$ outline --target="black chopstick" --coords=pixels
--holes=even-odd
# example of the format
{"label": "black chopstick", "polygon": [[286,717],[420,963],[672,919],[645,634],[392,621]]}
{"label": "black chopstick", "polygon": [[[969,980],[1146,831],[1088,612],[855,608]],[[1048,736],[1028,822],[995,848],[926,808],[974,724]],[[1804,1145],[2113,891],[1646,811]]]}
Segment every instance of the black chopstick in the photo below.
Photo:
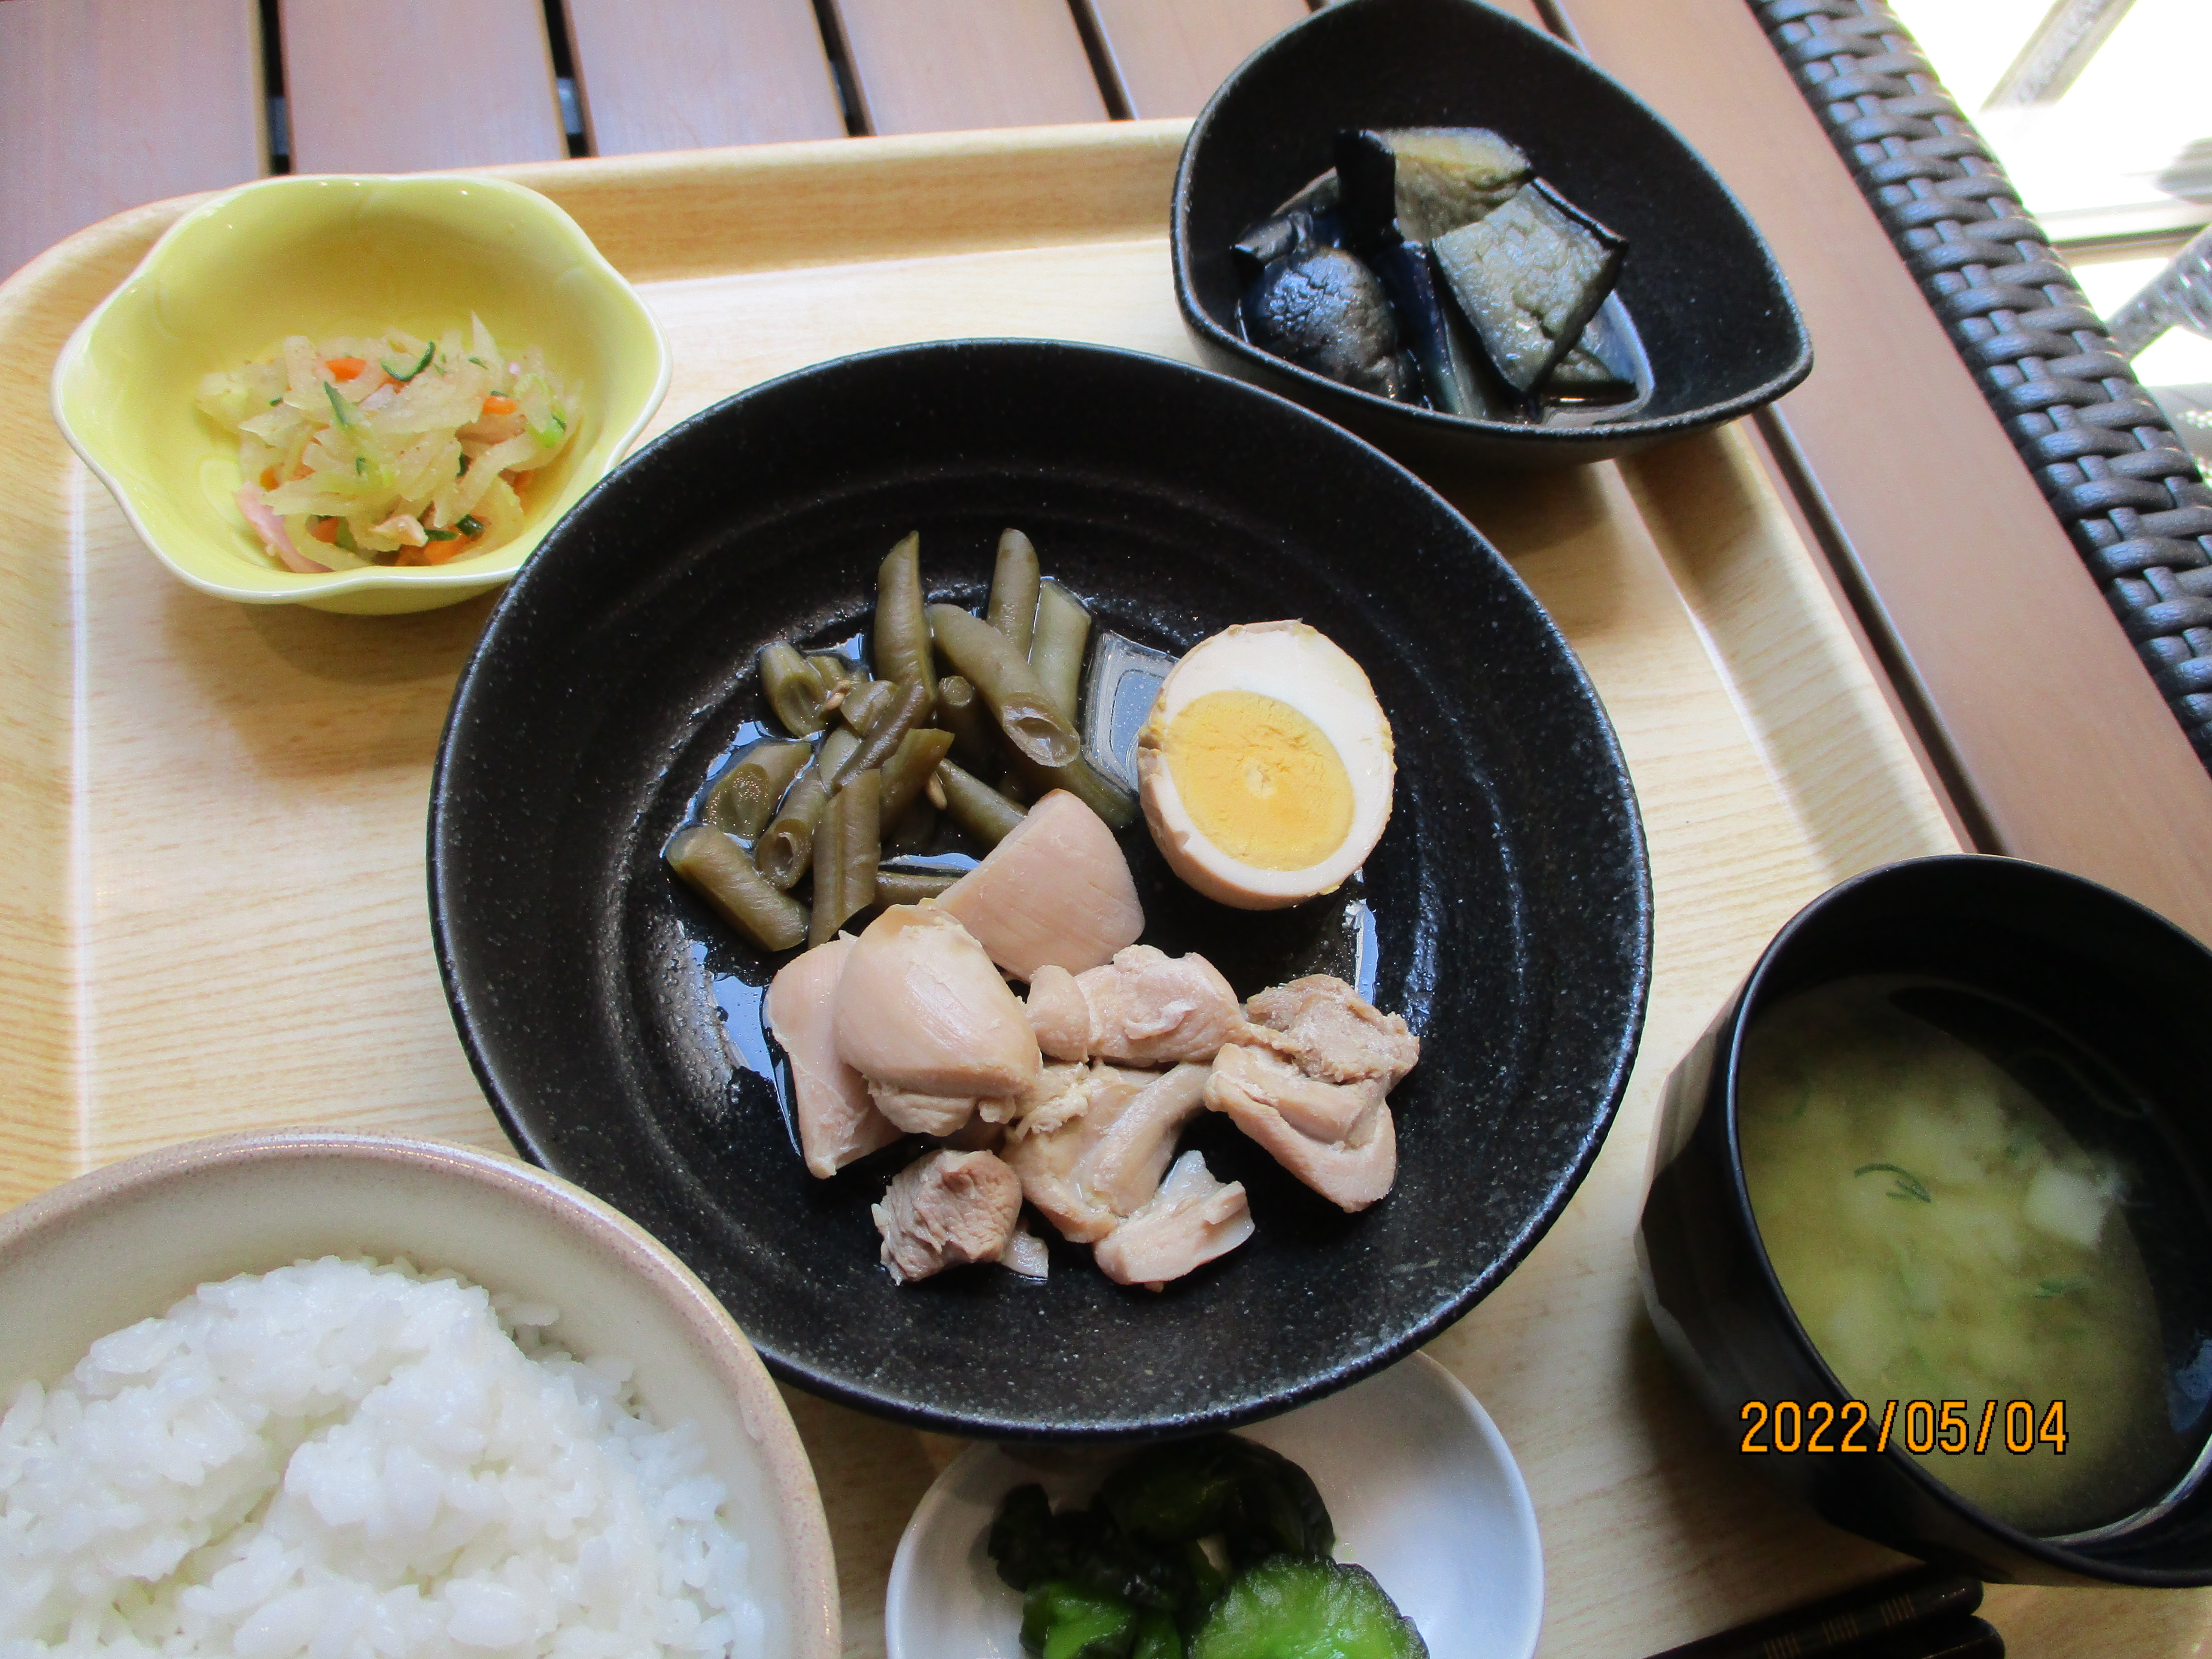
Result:
{"label": "black chopstick", "polygon": [[1652,1656],[1656,1659],[2002,1659],[2002,1638],[1985,1622],[1971,1616],[1981,1603],[1984,1586],[1978,1579],[1935,1568],[1919,1568]]}

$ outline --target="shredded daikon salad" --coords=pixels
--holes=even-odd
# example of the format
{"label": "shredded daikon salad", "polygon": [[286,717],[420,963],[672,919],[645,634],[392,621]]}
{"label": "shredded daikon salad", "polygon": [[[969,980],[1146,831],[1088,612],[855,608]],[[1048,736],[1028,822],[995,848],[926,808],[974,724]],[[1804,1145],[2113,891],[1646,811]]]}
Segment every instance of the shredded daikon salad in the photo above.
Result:
{"label": "shredded daikon salad", "polygon": [[317,572],[368,565],[437,565],[489,550],[510,538],[523,525],[522,495],[534,474],[559,456],[580,422],[580,390],[555,376],[534,344],[509,357],[481,319],[472,316],[466,339],[459,327],[430,342],[394,328],[376,337],[285,338],[276,358],[204,378],[198,406],[240,439],[240,509],[273,557],[292,571]]}

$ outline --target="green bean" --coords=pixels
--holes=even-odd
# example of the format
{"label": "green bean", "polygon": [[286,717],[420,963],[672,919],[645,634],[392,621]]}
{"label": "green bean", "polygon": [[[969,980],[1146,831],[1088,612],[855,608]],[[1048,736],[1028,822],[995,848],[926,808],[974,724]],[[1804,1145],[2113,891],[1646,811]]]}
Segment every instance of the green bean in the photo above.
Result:
{"label": "green bean", "polygon": [[1039,561],[1033,545],[1022,532],[1010,527],[1003,532],[998,544],[994,572],[985,619],[1006,635],[1015,650],[1028,654],[1036,615],[1040,576]]}
{"label": "green bean", "polygon": [[914,728],[906,732],[883,766],[882,815],[885,825],[895,825],[921,793],[938,763],[945,758],[953,744],[951,733],[933,728]]}
{"label": "green bean", "polygon": [[925,796],[915,799],[892,824],[884,842],[886,852],[892,855],[918,854],[929,848],[936,836],[938,810]]}
{"label": "green bean", "polygon": [[896,685],[893,698],[875,713],[858,747],[834,773],[829,774],[829,787],[833,794],[860,771],[880,767],[890,757],[907,732],[927,718],[933,693],[916,680],[902,680]]}
{"label": "green bean", "polygon": [[1047,766],[1062,763],[1079,754],[1079,742],[1074,728],[1057,708],[1025,660],[1003,635],[986,623],[954,605],[939,604],[927,607],[927,617],[937,643],[952,665],[973,684],[1015,750]]}
{"label": "green bean", "polygon": [[915,904],[943,894],[959,877],[951,872],[898,871],[879,868],[877,873],[876,896],[878,905]]}
{"label": "green bean", "polygon": [[969,682],[964,677],[951,675],[939,680],[937,722],[955,735],[955,752],[962,764],[975,773],[985,772],[995,762],[998,753],[995,723]]}
{"label": "green bean", "polygon": [[919,533],[911,532],[894,547],[880,566],[872,636],[874,669],[882,678],[893,680],[919,679],[929,694],[929,705],[933,707],[937,682],[925,611],[924,590],[919,569]]}
{"label": "green bean", "polygon": [[765,881],[756,869],[744,846],[723,830],[696,824],[677,833],[665,854],[671,867],[729,923],[754,944],[767,951],[785,951],[800,943],[807,935],[806,908]]}
{"label": "green bean", "polygon": [[894,695],[894,682],[875,680],[850,689],[837,708],[838,715],[851,730],[857,733],[864,732],[873,716]]}
{"label": "green bean", "polygon": [[1135,797],[1096,771],[1080,755],[1060,767],[1044,767],[1018,755],[1010,757],[1010,770],[1034,799],[1054,789],[1064,789],[1076,795],[1110,827],[1118,830],[1133,823],[1139,814]]}
{"label": "green bean", "polygon": [[701,813],[704,823],[750,840],[761,833],[787,790],[812,754],[811,744],[769,739],[753,744],[711,789]]}
{"label": "green bean", "polygon": [[758,659],[763,690],[776,716],[793,736],[811,736],[822,732],[826,723],[823,706],[827,692],[817,667],[803,657],[788,642],[780,641],[763,648]]}
{"label": "green bean", "polygon": [[954,762],[946,759],[939,764],[934,775],[945,793],[946,810],[959,825],[989,846],[994,846],[1023,819],[1024,812]]}
{"label": "green bean", "polygon": [[[1078,716],[1080,679],[1091,621],[1088,610],[1057,581],[1047,580],[1041,585],[1034,637],[1029,650],[1029,664],[1065,720],[1073,726]],[[1037,759],[1051,763],[1054,757],[1036,756]]]}
{"label": "green bean", "polygon": [[754,855],[761,874],[775,888],[788,890],[810,867],[814,835],[827,810],[831,794],[823,776],[826,767],[832,775],[860,741],[850,732],[838,728],[823,738],[813,759],[787,791],[778,811],[757,844]]}
{"label": "green bean", "polygon": [[852,776],[830,800],[825,818],[815,836],[812,848],[813,895],[807,938],[810,946],[829,943],[852,915],[874,903],[880,835],[880,772],[866,768]]}

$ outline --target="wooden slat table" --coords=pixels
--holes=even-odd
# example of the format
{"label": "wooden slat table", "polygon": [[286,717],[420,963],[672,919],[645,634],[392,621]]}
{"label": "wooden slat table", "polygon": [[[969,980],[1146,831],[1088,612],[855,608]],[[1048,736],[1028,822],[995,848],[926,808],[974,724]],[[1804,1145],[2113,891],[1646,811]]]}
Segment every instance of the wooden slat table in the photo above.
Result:
{"label": "wooden slat table", "polygon": [[149,200],[242,183],[267,171],[259,13],[255,0],[10,0],[0,5],[0,278],[63,237],[100,218]]}
{"label": "wooden slat table", "polygon": [[[1886,1561],[1716,1462],[1712,1442],[1656,1352],[1625,1273],[1621,1217],[1640,1188],[1655,1071],[1703,1024],[1736,970],[1717,941],[1761,937],[1800,896],[1876,858],[1948,844],[1942,808],[1980,843],[2096,875],[2212,938],[2212,859],[2202,852],[2212,788],[1890,246],[1741,0],[1503,0],[1523,21],[1557,27],[1679,125],[1753,210],[1799,293],[1820,353],[1814,374],[1761,425],[1581,476],[1498,482],[1460,498],[1566,624],[1632,738],[1631,761],[1694,780],[1650,822],[1665,952],[1698,965],[1654,1003],[1644,1073],[1589,1185],[1526,1267],[1437,1346],[1544,1469],[1553,1590],[1544,1653],[1622,1659],[1866,1577]],[[1226,70],[1308,0],[562,0],[556,41],[540,0],[273,0],[296,170],[404,168],[821,138],[1194,113]],[[741,200],[710,174],[652,173],[653,212],[622,197],[623,173],[563,168],[556,192],[627,265],[672,286],[657,300],[678,332],[735,262],[759,302],[804,308],[893,291],[841,267],[908,258],[1036,295],[1034,326],[1072,326],[1042,271],[1110,226],[1157,223],[1165,173],[1086,161],[1084,145],[1009,149],[981,134],[876,151],[865,174],[834,167],[835,144],[762,152]],[[0,0],[0,276],[73,228],[137,202],[237,181],[270,169],[260,15],[254,0]],[[845,1554],[848,1652],[878,1656],[881,1573],[904,1511],[955,1446],[793,1395],[803,1431],[848,1455],[824,1490]],[[2018,1656],[2121,1652],[2164,1659],[2212,1647],[2212,1595],[1995,1589],[1990,1609]],[[8,1059],[27,1068],[0,1100],[0,1126],[103,1060],[64,1035],[92,1012],[68,917],[0,902],[0,929],[46,969],[12,988]],[[68,698],[67,641],[40,622],[3,659],[17,715],[46,734],[15,746],[0,817],[37,816],[78,765],[48,702]],[[398,1053],[369,1121],[416,1125],[427,1098],[439,1133],[483,1139],[489,1122],[448,1042],[425,1026]],[[389,692],[404,708],[372,805],[395,827],[420,819],[414,777],[443,701],[434,678]],[[1790,864],[1709,882],[1689,860],[1746,803],[1804,838]],[[1080,326],[1153,349],[1183,349],[1143,298],[1151,255],[1128,248]],[[1714,670],[1695,707],[1642,707],[1633,690],[1657,664],[1686,672],[1705,653]],[[1767,636],[1755,619],[1815,604],[1824,580],[1858,605],[1817,635]],[[68,841],[29,836],[10,854],[20,891],[65,886]],[[213,1088],[228,1060],[168,1037],[165,1086]],[[448,676],[482,615],[476,608],[412,629]],[[374,916],[364,949],[420,951],[413,899]],[[1575,1428],[1627,1398],[1644,1443],[1582,1443]],[[999,212],[916,224],[933,176]],[[1594,578],[1590,526],[1634,520],[1650,533]],[[269,632],[226,615],[223,654],[267,653]],[[563,133],[556,62],[572,62],[583,133]],[[131,1150],[82,1139],[49,1148],[55,1169]],[[1713,748],[1700,723],[1733,706],[1749,738]],[[708,214],[731,222],[705,264],[685,228]],[[369,649],[350,632],[308,621],[319,650]],[[360,70],[392,61],[395,37],[420,82]],[[1922,762],[1888,720],[1900,708],[1919,723]],[[667,416],[711,392],[680,375]],[[1019,253],[998,252],[1006,214],[1020,218]],[[1625,623],[1654,606],[1670,618],[1656,634]],[[744,362],[772,373],[774,332]],[[175,602],[129,586],[129,606]]]}
{"label": "wooden slat table", "polygon": [[586,138],[592,154],[613,155],[841,137],[847,131],[836,82],[810,0],[565,0]]}
{"label": "wooden slat table", "polygon": [[568,153],[543,5],[536,0],[281,0],[282,33],[293,169],[301,173],[398,172],[563,158]]}

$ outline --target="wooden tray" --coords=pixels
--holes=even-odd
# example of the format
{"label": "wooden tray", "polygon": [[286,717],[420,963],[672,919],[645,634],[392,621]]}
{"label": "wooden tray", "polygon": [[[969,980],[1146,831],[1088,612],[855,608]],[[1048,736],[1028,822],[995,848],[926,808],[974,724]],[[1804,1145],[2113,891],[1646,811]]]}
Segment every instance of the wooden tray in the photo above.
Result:
{"label": "wooden tray", "polygon": [[[405,618],[356,618],[222,603],[167,579],[52,426],[46,382],[62,341],[189,201],[125,213],[70,239],[0,287],[0,829],[9,864],[0,912],[0,1206],[146,1147],[227,1129],[310,1123],[416,1133],[507,1151],[455,1038],[431,957],[422,866],[428,774],[451,688],[492,600]],[[1659,1085],[1771,934],[1804,901],[1856,870],[1959,846],[1808,549],[1744,435],[1731,428],[1620,465],[1487,481],[1452,492],[1560,622],[1608,706],[1639,790],[1657,894],[1656,974],[1642,1060],[1608,1144],[1563,1218],[1508,1283],[1429,1350],[1469,1383],[1511,1441],[1535,1499],[1547,1552],[1546,1654],[1637,1656],[1878,1573],[1893,1559],[1817,1522],[1730,1456],[1674,1380],[1639,1310],[1631,1248]],[[715,151],[502,169],[562,203],[642,291],[667,328],[677,366],[659,428],[760,380],[836,355],[924,338],[985,335],[1076,337],[1188,358],[1170,287],[1164,225],[1182,123],[1158,122]],[[790,1394],[821,1481],[840,1563],[848,1653],[880,1656],[884,1585],[900,1529],[956,1443]]]}

